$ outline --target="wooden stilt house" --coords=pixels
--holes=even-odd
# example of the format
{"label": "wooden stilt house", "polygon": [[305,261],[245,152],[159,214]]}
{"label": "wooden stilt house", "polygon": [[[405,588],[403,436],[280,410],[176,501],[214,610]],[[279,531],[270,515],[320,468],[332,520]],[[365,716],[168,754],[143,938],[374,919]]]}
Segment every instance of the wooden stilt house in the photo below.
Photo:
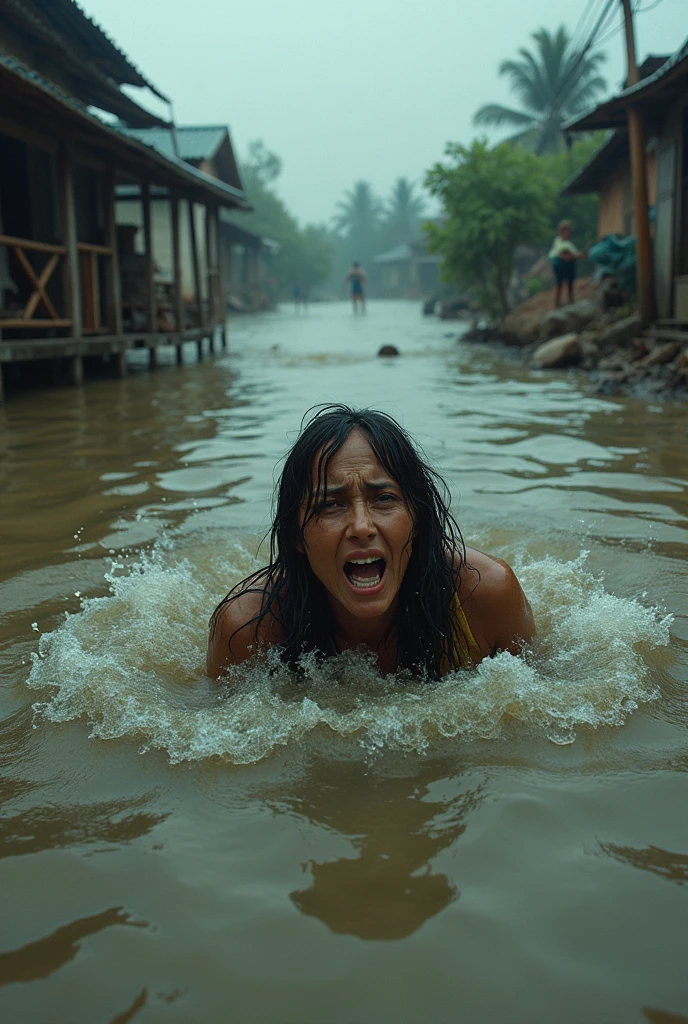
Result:
{"label": "wooden stilt house", "polygon": [[[145,347],[153,364],[160,344],[175,344],[180,357],[184,341],[193,340],[199,344],[224,329],[226,304],[221,266],[219,210],[250,208],[237,177],[232,185],[185,161],[175,153],[166,154],[131,135],[137,129],[173,130],[169,122],[132,100],[121,86],[135,86],[159,103],[165,99],[72,0],[1,0],[0,39],[0,366],[42,360],[66,360],[73,381],[81,380],[85,357],[107,357],[119,373],[125,372],[127,349]],[[163,198],[169,226],[168,282],[157,280],[152,200]],[[133,190],[139,208],[140,234],[139,246],[132,246],[116,209],[123,189]],[[190,280],[185,285],[184,268],[188,264]]]}
{"label": "wooden stilt house", "polygon": [[600,195],[599,233],[635,233],[627,126],[629,108],[638,111],[645,131],[648,188],[653,228],[653,255],[657,309],[661,321],[683,328],[677,337],[684,337],[688,326],[688,39],[671,58],[651,58],[640,68],[641,80],[564,125],[568,132],[585,132],[606,129],[615,133],[595,156],[566,187],[564,194],[596,192]]}

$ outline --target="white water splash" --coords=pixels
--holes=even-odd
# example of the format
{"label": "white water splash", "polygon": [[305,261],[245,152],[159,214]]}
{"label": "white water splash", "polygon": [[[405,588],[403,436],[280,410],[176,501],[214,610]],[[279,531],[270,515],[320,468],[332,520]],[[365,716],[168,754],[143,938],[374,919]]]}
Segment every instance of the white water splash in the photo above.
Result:
{"label": "white water splash", "polygon": [[534,650],[519,658],[503,653],[482,663],[475,671],[457,672],[434,684],[378,676],[371,657],[352,651],[319,666],[314,658],[304,659],[305,678],[297,684],[279,665],[249,664],[233,668],[227,685],[210,684],[204,673],[208,615],[228,587],[255,567],[252,558],[240,543],[220,546],[217,538],[200,543],[197,534],[185,557],[178,555],[179,546],[161,545],[126,572],[109,574],[110,594],[88,600],[56,630],[42,636],[27,685],[50,692],[34,706],[36,723],[88,719],[94,738],[111,739],[126,737],[167,751],[172,763],[218,756],[238,764],[254,763],[289,745],[328,735],[342,744],[354,743],[368,755],[383,749],[426,752],[445,738],[495,739],[516,726],[560,743],[572,743],[579,727],[621,726],[638,705],[658,697],[644,657],[654,648],[668,644],[670,620],[630,599],[613,596],[584,568],[585,554],[570,563],[549,558],[520,565],[517,572],[531,601],[540,635]]}

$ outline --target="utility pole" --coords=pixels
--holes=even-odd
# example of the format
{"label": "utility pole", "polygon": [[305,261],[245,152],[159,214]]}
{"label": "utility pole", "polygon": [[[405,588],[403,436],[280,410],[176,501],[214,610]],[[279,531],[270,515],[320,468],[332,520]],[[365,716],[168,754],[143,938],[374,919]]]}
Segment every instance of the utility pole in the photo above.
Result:
{"label": "utility pole", "polygon": [[[650,235],[644,129],[640,113],[637,107],[630,105],[627,112],[631,171],[636,229],[637,259],[637,283],[640,319],[643,325],[651,323],[655,315],[655,298],[652,247]],[[630,0],[622,0],[627,54],[627,76],[626,87],[634,85],[639,81],[635,44],[633,19]]]}

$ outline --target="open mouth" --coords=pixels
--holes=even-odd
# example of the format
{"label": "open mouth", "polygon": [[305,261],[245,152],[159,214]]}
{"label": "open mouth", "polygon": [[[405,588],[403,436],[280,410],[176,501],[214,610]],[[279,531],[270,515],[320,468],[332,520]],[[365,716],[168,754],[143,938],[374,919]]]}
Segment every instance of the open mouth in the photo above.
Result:
{"label": "open mouth", "polygon": [[387,566],[385,560],[380,558],[371,557],[351,560],[346,562],[344,566],[344,571],[351,585],[360,590],[372,589],[381,583]]}

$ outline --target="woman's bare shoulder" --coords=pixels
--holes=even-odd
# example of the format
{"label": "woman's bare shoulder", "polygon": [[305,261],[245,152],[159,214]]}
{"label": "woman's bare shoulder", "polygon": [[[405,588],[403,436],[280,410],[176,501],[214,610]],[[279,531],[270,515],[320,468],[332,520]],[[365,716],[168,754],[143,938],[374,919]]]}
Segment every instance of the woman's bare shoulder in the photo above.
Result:
{"label": "woman's bare shoulder", "polygon": [[240,663],[280,641],[283,637],[281,628],[276,618],[269,612],[263,619],[259,618],[268,600],[269,590],[260,580],[250,578],[239,585],[216,610],[211,620],[206,664],[208,675],[217,679],[229,665]]}
{"label": "woman's bare shoulder", "polygon": [[491,654],[504,649],[516,654],[535,636],[535,626],[531,608],[515,573],[506,561],[472,548],[467,548],[465,562],[461,567],[460,599],[473,633],[481,648]]}

